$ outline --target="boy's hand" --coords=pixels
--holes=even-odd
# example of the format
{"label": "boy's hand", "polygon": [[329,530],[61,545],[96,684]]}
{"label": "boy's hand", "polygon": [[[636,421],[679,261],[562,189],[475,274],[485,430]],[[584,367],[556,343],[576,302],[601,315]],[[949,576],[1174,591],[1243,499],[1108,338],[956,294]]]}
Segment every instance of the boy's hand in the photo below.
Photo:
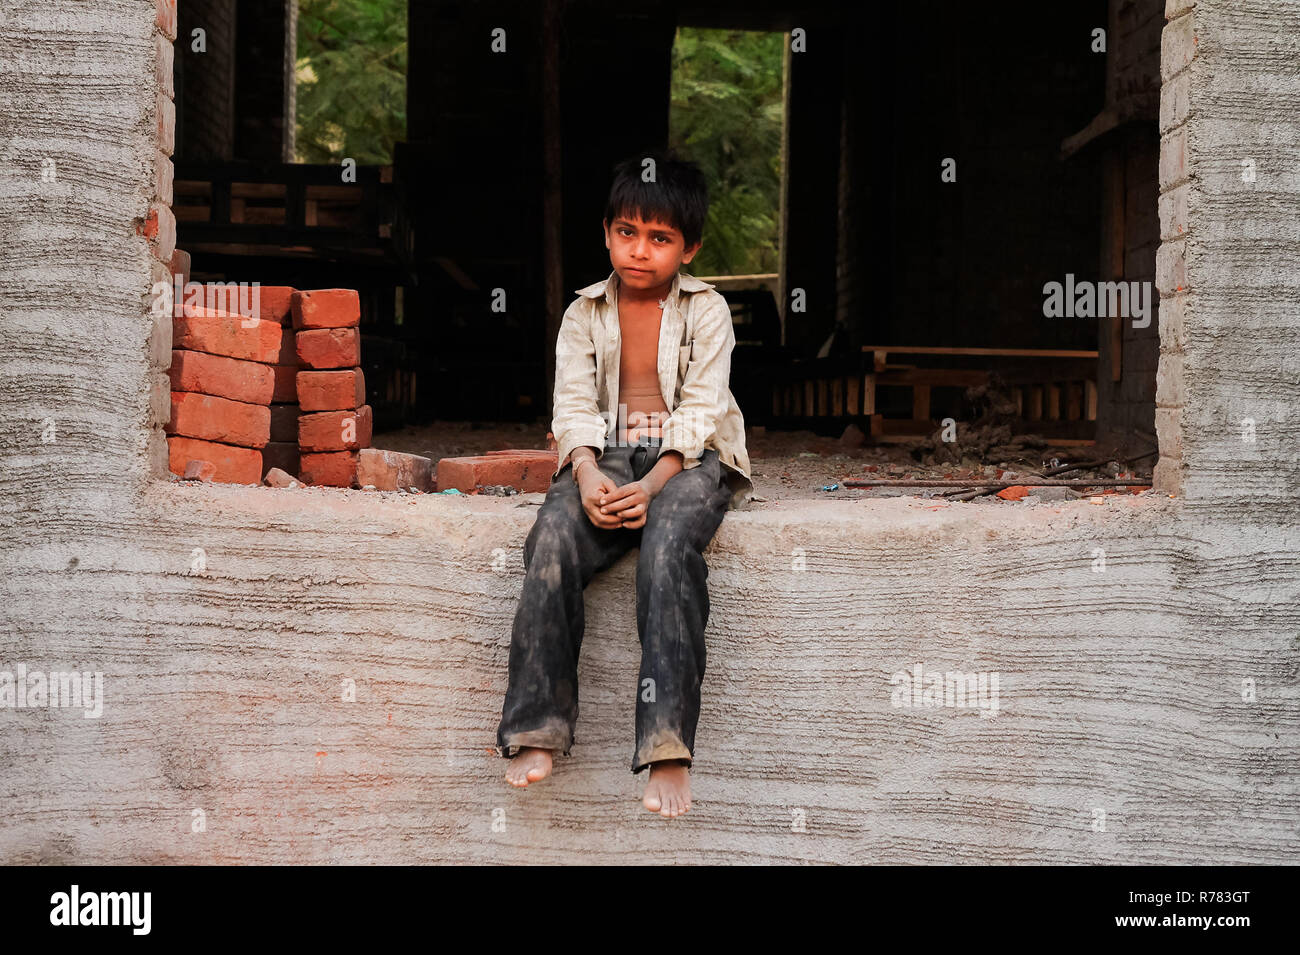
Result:
{"label": "boy's hand", "polygon": [[607,529],[616,529],[623,526],[620,515],[609,513],[602,513],[600,504],[602,500],[615,492],[618,485],[593,464],[582,469],[579,475],[579,491],[583,509],[595,527]]}
{"label": "boy's hand", "polygon": [[610,493],[600,495],[599,499],[600,511],[619,519],[623,528],[634,529],[644,526],[650,502],[658,492],[653,487],[642,481],[635,481],[614,489]]}

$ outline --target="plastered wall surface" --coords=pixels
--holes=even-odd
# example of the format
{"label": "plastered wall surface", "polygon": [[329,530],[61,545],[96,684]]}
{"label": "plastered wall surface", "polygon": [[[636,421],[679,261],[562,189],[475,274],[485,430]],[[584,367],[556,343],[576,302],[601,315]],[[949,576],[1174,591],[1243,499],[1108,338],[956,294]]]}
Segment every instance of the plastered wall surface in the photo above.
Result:
{"label": "plastered wall surface", "polygon": [[[1285,44],[1300,33],[1300,6],[1282,2],[1170,4],[1161,53],[1169,122],[1162,119],[1161,384],[1158,399],[1162,493],[1053,506],[988,508],[903,498],[860,503],[774,504],[729,514],[708,552],[712,611],[691,813],[669,823],[639,806],[643,778],[629,773],[637,653],[632,552],[588,589],[577,744],[550,780],[522,792],[503,783],[505,761],[491,753],[532,508],[511,500],[169,483],[156,398],[166,326],[150,317],[148,295],[161,249],[146,225],[159,197],[157,10],[153,0],[0,4],[0,356],[0,669],[102,671],[103,715],[62,708],[0,708],[0,862],[579,862],[1297,862],[1300,528],[1296,504],[1300,342],[1300,75]],[[896,706],[891,676],[920,664],[926,670],[998,674],[998,709]],[[1246,155],[1257,163],[1254,183],[1239,178]]]}

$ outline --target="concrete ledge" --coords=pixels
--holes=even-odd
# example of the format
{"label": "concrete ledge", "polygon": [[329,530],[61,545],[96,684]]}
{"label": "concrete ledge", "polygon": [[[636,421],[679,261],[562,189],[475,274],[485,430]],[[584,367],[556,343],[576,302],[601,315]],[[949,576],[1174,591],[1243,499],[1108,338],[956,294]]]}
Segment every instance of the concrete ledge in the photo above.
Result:
{"label": "concrete ledge", "polygon": [[[708,552],[712,609],[692,813],[670,825],[638,806],[642,778],[629,773],[637,652],[632,551],[588,588],[577,744],[549,781],[525,792],[509,788],[491,748],[504,690],[510,629],[522,579],[522,543],[537,511],[511,498],[416,496],[311,488],[292,490],[152,482],[119,519],[150,530],[125,551],[112,531],[56,534],[18,546],[9,581],[12,602],[49,609],[39,628],[20,618],[3,665],[104,671],[104,716],[95,720],[70,710],[5,712],[4,755],[25,763],[8,781],[0,860],[14,862],[240,862],[625,861],[645,854],[676,861],[981,862],[1293,861],[1300,856],[1278,722],[1294,720],[1294,703],[1262,688],[1289,685],[1287,648],[1295,633],[1294,531],[1251,543],[1188,533],[1177,501],[1146,496],[1028,508],[949,505],[914,498],[775,506],[729,513]],[[972,707],[896,707],[891,676],[919,664],[929,670],[998,673],[999,709],[991,719]],[[1242,704],[1242,678],[1262,687],[1256,704]],[[1283,584],[1261,599],[1262,582]],[[190,831],[197,810],[207,831]]]}

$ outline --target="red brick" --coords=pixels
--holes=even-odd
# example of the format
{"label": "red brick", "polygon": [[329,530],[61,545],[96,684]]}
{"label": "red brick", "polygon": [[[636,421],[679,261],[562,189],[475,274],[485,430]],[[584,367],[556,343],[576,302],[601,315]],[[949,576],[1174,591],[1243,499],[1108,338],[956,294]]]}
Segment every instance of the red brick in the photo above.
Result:
{"label": "red brick", "polygon": [[171,417],[166,433],[251,448],[261,448],[269,441],[270,409],[266,406],[234,401],[224,398],[201,394],[173,391],[171,395]]}
{"label": "red brick", "polygon": [[277,322],[283,326],[290,324],[292,319],[292,310],[291,306],[292,298],[297,290],[291,287],[271,286],[259,286],[259,317],[264,320]]}
{"label": "red brick", "polygon": [[161,203],[171,207],[174,200],[174,164],[171,158],[160,150],[155,150],[155,198]]}
{"label": "red brick", "polygon": [[297,375],[297,400],[303,412],[342,410],[354,410],[365,404],[365,389],[364,376],[361,368],[339,371],[300,371]]}
{"label": "red brick", "polygon": [[172,99],[161,91],[156,94],[156,111],[157,115],[156,134],[157,138],[156,143],[159,149],[170,157],[175,151],[176,106]]}
{"label": "red brick", "polygon": [[156,25],[165,36],[174,41],[177,37],[177,15],[176,0],[156,0]]}
{"label": "red brick", "polygon": [[378,490],[394,490],[413,487],[422,492],[429,492],[432,488],[432,459],[407,453],[368,448],[359,450],[357,481],[361,488],[371,484]]}
{"label": "red brick", "polygon": [[308,369],[346,369],[360,365],[360,333],[356,327],[298,331],[295,336],[297,353],[301,365]]}
{"label": "red brick", "polygon": [[[291,365],[279,364],[272,366],[274,378],[274,389],[272,399],[272,403],[296,403],[297,399],[296,384],[296,377],[300,367],[296,363]],[[292,334],[286,334],[287,338],[292,338]]]}
{"label": "red brick", "polygon": [[263,475],[273,468],[277,468],[286,472],[291,475],[297,475],[300,470],[300,454],[296,439],[292,441],[271,441],[262,449],[263,465]]}
{"label": "red brick", "polygon": [[358,291],[349,289],[301,290],[294,295],[292,304],[293,324],[294,329],[316,329],[354,327],[360,324],[360,307]]}
{"label": "red brick", "polygon": [[270,366],[256,362],[245,361],[199,352],[176,349],[172,351],[172,362],[168,371],[173,391],[201,393],[253,404],[266,405],[271,401],[274,385],[274,375]]}
{"label": "red brick", "polygon": [[355,485],[358,453],[354,450],[322,453],[302,453],[298,477],[305,483],[315,485],[341,487],[351,487]]}
{"label": "red brick", "polygon": [[293,475],[277,467],[269,467],[264,477],[262,482],[268,486],[280,488],[287,488],[302,484]]}
{"label": "red brick", "polygon": [[[318,452],[348,450],[356,450],[371,445],[373,426],[371,406],[364,405],[354,410],[320,412],[301,415],[298,420],[298,441],[301,452]],[[354,440],[349,442],[344,440],[344,426],[349,419],[355,419]]]}
{"label": "red brick", "polygon": [[278,323],[248,318],[240,315],[195,308],[185,310],[194,314],[175,317],[173,328],[173,347],[198,351],[239,359],[274,364],[279,353],[282,330]]}
{"label": "red brick", "polygon": [[436,490],[440,491],[455,488],[467,493],[473,493],[478,486],[503,485],[514,487],[522,492],[547,491],[558,462],[556,452],[529,449],[496,451],[481,456],[445,458],[438,461]]}
{"label": "red brick", "polygon": [[182,275],[182,288],[190,282],[191,264],[191,258],[190,253],[179,249],[175,249],[169,262],[169,267],[173,276]]}
{"label": "red brick", "polygon": [[151,205],[149,212],[141,219],[137,221],[136,231],[149,240],[153,254],[160,262],[168,263],[175,250],[176,236],[176,221],[171,206],[155,200]]}
{"label": "red brick", "polygon": [[182,476],[190,459],[212,462],[216,469],[214,480],[227,483],[248,484],[259,484],[262,476],[262,456],[260,451],[185,437],[171,436],[167,438],[169,452],[169,470]]}
{"label": "red brick", "polygon": [[194,459],[187,462],[184,474],[185,480],[198,480],[204,482],[210,482],[215,479],[216,467],[210,461]]}
{"label": "red brick", "polygon": [[270,438],[272,442],[291,442],[297,447],[299,408],[298,404],[283,404],[278,403],[270,405],[271,418],[270,431]]}
{"label": "red brick", "polygon": [[175,91],[174,84],[174,45],[171,38],[163,34],[155,35],[155,65],[156,79],[159,89],[166,95],[174,100]]}

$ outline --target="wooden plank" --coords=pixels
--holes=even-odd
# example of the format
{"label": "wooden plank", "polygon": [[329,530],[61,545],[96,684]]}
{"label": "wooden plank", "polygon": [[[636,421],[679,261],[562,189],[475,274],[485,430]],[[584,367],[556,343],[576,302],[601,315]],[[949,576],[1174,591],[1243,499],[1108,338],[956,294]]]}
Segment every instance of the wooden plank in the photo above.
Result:
{"label": "wooden plank", "polygon": [[1082,386],[1080,382],[1073,381],[1065,383],[1066,399],[1066,419],[1072,421],[1078,421],[1082,416]]}
{"label": "wooden plank", "polygon": [[282,226],[284,222],[285,211],[282,206],[245,206],[243,214],[243,222],[247,224],[274,226]]}
{"label": "wooden plank", "polygon": [[359,204],[362,199],[361,183],[336,185],[305,185],[305,195],[310,198],[340,201],[348,201]]}
{"label": "wooden plank", "polygon": [[[1123,149],[1110,149],[1105,154],[1102,165],[1101,270],[1104,280],[1113,281],[1121,279],[1124,274],[1125,244],[1125,158]],[[1117,318],[1101,323],[1099,334],[1109,336],[1110,364],[1111,381],[1120,381],[1122,376],[1122,321]]]}
{"label": "wooden plank", "polygon": [[869,373],[863,377],[863,414],[870,416],[876,415],[876,375]]}
{"label": "wooden plank", "polygon": [[873,352],[877,370],[883,368],[889,354],[917,354],[956,355],[1047,358],[1097,358],[1099,353],[1095,350],[1023,349],[926,347],[878,346],[862,346],[863,352]]}
{"label": "wooden plank", "polygon": [[1123,338],[1123,320],[1119,318],[1105,319],[1103,324],[1108,323],[1110,327],[1111,371],[1112,381],[1119,382],[1122,378]]}
{"label": "wooden plank", "polygon": [[1061,389],[1059,385],[1053,383],[1045,386],[1046,402],[1045,416],[1047,420],[1055,421],[1059,420],[1061,416]]}
{"label": "wooden plank", "polygon": [[1089,379],[1084,381],[1085,391],[1085,402],[1086,416],[1087,420],[1093,421],[1097,420],[1098,402],[1098,390],[1095,380]]}
{"label": "wooden plank", "polygon": [[231,185],[231,197],[242,198],[283,199],[286,193],[284,183],[246,182],[233,181]]}
{"label": "wooden plank", "polygon": [[859,415],[862,411],[862,381],[856,374],[845,380],[845,398],[846,412],[851,415]]}
{"label": "wooden plank", "polygon": [[922,385],[930,387],[977,387],[988,383],[990,373],[976,369],[921,369],[916,369],[880,372],[875,376],[877,386],[917,386]]}
{"label": "wooden plank", "polygon": [[172,208],[175,219],[180,223],[206,223],[210,221],[210,206],[177,205]]}
{"label": "wooden plank", "polygon": [[929,385],[918,384],[913,386],[912,393],[912,416],[914,420],[923,420],[928,422],[930,418],[931,391]]}
{"label": "wooden plank", "polygon": [[1028,403],[1028,407],[1027,418],[1032,421],[1037,421],[1042,419],[1043,415],[1043,385],[1031,385],[1027,387]]}

